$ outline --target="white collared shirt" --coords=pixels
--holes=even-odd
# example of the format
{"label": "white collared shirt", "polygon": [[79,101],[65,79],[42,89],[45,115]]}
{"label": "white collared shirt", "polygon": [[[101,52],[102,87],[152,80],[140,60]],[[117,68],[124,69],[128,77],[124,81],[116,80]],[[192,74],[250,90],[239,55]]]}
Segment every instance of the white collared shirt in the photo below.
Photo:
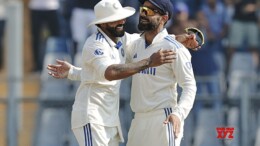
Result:
{"label": "white collared shirt", "polygon": [[[128,56],[129,62],[136,62],[149,57],[152,53],[156,52],[160,49],[173,49],[176,53],[176,59],[173,63],[169,64],[165,64],[157,67],[152,67],[144,70],[134,75],[132,79],[131,107],[134,112],[148,112],[156,110],[170,107],[174,107],[173,112],[176,115],[182,120],[186,118],[192,107],[194,102],[196,91],[196,85],[191,62],[191,56],[188,50],[183,45],[176,41],[173,37],[169,36],[165,29],[157,35],[153,40],[152,45],[151,43],[148,47],[145,43],[144,35],[133,43],[131,45],[132,49],[127,52]],[[179,101],[177,101],[177,83],[182,89],[182,93]]]}
{"label": "white collared shirt", "polygon": [[125,50],[128,43],[132,41],[130,40],[138,37],[136,36],[126,37],[130,35],[128,33],[123,37],[118,39],[123,43],[121,47],[115,48],[116,45],[102,30],[98,28],[98,32],[90,36],[87,40],[83,48],[82,57],[82,67],[80,68],[73,67],[69,72],[68,78],[74,80],[81,80],[81,83],[77,91],[74,104],[73,103],[72,118],[72,128],[75,128],[83,126],[88,123],[93,123],[106,126],[119,126],[119,118],[118,114],[119,110],[119,94],[120,80],[109,81],[104,78],[105,71],[107,67],[113,64],[124,64],[126,59]]}

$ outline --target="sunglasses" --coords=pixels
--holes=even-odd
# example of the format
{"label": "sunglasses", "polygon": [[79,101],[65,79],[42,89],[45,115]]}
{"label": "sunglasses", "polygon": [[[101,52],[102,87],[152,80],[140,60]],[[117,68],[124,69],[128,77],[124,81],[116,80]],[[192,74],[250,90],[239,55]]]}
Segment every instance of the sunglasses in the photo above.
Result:
{"label": "sunglasses", "polygon": [[158,10],[149,8],[147,7],[143,6],[141,7],[140,8],[140,13],[143,13],[144,12],[146,16],[154,16],[156,13],[161,14],[163,14]]}
{"label": "sunglasses", "polygon": [[202,32],[198,29],[193,27],[190,27],[185,29],[186,33],[191,34],[195,34],[196,36],[196,41],[198,42],[199,46],[202,46],[204,43],[204,36]]}

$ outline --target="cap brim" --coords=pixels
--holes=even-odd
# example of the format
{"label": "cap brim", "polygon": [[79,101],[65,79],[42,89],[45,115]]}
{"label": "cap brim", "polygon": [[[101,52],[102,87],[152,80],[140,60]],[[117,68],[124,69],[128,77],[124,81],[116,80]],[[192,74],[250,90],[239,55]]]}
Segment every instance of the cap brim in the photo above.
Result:
{"label": "cap brim", "polygon": [[122,8],[123,9],[116,11],[118,12],[108,17],[101,19],[97,19],[90,23],[88,26],[94,25],[95,24],[99,24],[112,22],[124,19],[131,16],[135,13],[135,9],[131,7],[126,7]]}

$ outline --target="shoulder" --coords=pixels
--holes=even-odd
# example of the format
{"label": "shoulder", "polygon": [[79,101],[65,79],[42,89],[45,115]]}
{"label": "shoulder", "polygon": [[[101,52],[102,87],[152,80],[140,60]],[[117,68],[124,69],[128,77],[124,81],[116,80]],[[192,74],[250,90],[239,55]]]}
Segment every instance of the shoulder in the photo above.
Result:
{"label": "shoulder", "polygon": [[132,40],[128,42],[128,46],[131,46],[132,47],[140,45],[143,41],[144,43],[144,39],[142,37],[141,38],[139,34],[138,37],[137,35],[134,39],[130,39]]}
{"label": "shoulder", "polygon": [[135,41],[140,38],[140,35],[138,34],[130,34],[126,32],[124,36],[122,38],[123,41],[126,46],[130,45]]}
{"label": "shoulder", "polygon": [[124,37],[125,37],[130,40],[135,40],[140,38],[140,34],[136,33],[131,34],[126,32],[125,33]]}
{"label": "shoulder", "polygon": [[168,35],[169,36],[164,37],[163,42],[163,44],[166,46],[167,45],[177,52],[177,54],[182,56],[186,56],[190,58],[191,56],[190,52],[189,51],[185,46],[176,40],[172,37]]}
{"label": "shoulder", "polygon": [[98,32],[96,33],[92,35],[91,35],[89,39],[92,41],[94,42],[92,43],[105,43],[106,41],[105,37],[104,36],[101,32]]}
{"label": "shoulder", "polygon": [[104,52],[101,50],[105,50],[105,48],[109,47],[109,45],[105,39],[105,37],[100,33],[96,33],[94,34],[93,34],[89,37],[88,38],[85,43],[83,47],[83,53],[86,52],[84,53],[91,52],[96,52],[98,50]]}
{"label": "shoulder", "polygon": [[102,33],[98,32],[94,34],[93,34],[89,37],[87,39],[85,45],[85,47],[89,47],[103,45],[101,46],[105,45],[109,45],[108,44],[105,38]]}
{"label": "shoulder", "polygon": [[165,44],[166,46],[166,44],[171,46],[172,47],[176,49],[183,48],[184,46],[171,36],[169,34],[167,37],[166,35],[163,39],[163,44]]}

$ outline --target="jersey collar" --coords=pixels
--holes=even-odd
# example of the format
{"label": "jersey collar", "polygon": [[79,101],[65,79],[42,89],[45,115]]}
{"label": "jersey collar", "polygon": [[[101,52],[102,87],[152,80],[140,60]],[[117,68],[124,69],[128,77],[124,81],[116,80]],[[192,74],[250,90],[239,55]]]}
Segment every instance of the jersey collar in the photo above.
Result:
{"label": "jersey collar", "polygon": [[[102,32],[102,34],[105,38],[108,43],[111,47],[115,47],[118,45],[108,37],[102,30],[103,29],[98,28],[98,30],[101,34]],[[119,37],[118,41],[122,40],[120,38]]]}
{"label": "jersey collar", "polygon": [[[159,42],[166,36],[168,35],[168,33],[166,29],[164,28],[161,32],[156,35],[152,42],[152,44]],[[141,37],[145,40],[145,33],[144,33],[140,35],[142,36]]]}

